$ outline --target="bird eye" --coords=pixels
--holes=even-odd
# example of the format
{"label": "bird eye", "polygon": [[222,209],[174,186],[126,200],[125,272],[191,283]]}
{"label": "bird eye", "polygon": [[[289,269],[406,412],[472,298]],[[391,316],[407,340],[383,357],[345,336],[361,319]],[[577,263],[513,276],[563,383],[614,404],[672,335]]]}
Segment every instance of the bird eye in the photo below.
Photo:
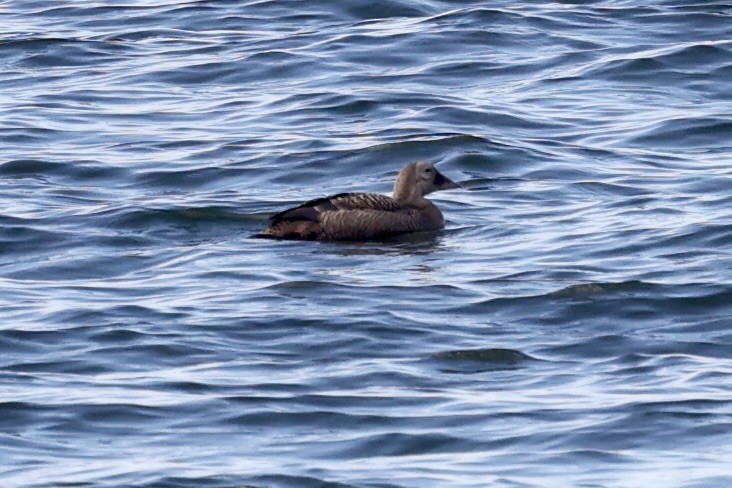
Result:
{"label": "bird eye", "polygon": [[430,168],[426,168],[425,171],[426,173],[430,173],[431,171],[431,169]]}

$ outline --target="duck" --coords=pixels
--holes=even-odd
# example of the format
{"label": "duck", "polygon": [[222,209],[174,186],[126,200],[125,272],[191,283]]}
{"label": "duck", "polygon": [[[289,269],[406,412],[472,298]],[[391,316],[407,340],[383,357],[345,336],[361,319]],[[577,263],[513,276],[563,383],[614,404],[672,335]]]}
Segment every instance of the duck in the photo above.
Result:
{"label": "duck", "polygon": [[387,238],[398,234],[441,230],[444,226],[444,218],[438,207],[424,196],[433,192],[463,187],[439,172],[430,161],[418,161],[406,164],[399,172],[394,185],[392,196],[361,192],[341,193],[308,201],[298,206],[284,210],[272,216],[269,225],[254,237],[293,240],[340,241],[362,241]]}

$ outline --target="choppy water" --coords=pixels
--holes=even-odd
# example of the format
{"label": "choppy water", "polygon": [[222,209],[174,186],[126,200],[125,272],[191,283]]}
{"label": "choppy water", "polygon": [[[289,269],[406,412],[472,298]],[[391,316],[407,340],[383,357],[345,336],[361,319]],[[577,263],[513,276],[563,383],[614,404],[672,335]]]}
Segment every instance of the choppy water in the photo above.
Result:
{"label": "choppy water", "polygon": [[[610,1],[541,3],[380,0],[375,2],[223,1],[116,2],[13,0],[0,2],[0,486],[268,487],[281,486],[732,487],[732,9],[728,2]],[[447,219],[447,229],[437,237],[348,244],[273,242],[250,238],[272,213],[308,198],[350,190],[388,192],[399,166],[416,158],[437,161],[446,175],[466,182],[467,190],[434,195]]]}

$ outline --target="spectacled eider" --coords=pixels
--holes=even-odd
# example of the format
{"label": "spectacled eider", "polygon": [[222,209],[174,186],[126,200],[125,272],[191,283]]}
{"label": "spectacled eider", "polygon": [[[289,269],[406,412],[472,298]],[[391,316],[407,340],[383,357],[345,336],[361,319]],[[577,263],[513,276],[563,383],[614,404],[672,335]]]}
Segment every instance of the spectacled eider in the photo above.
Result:
{"label": "spectacled eider", "polygon": [[443,175],[429,162],[413,162],[404,166],[399,173],[394,186],[393,197],[370,193],[342,193],[306,202],[301,205],[276,214],[271,219],[270,225],[255,236],[264,238],[331,241],[338,240],[366,240],[383,238],[401,233],[438,230],[444,227],[444,219],[438,207],[424,197],[431,192],[462,187]]}

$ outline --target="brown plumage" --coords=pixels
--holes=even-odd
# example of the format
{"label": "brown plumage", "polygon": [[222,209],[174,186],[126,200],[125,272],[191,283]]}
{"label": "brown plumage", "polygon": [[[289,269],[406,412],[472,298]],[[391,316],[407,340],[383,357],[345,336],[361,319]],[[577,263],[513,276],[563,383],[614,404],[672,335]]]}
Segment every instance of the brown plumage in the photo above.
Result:
{"label": "brown plumage", "polygon": [[444,226],[444,219],[439,209],[423,196],[435,191],[461,187],[440,173],[428,162],[407,163],[400,172],[395,183],[393,197],[370,193],[342,193],[323,198],[312,200],[274,215],[269,226],[256,236],[270,238],[312,240],[363,240],[383,238],[400,233],[437,230]]}

